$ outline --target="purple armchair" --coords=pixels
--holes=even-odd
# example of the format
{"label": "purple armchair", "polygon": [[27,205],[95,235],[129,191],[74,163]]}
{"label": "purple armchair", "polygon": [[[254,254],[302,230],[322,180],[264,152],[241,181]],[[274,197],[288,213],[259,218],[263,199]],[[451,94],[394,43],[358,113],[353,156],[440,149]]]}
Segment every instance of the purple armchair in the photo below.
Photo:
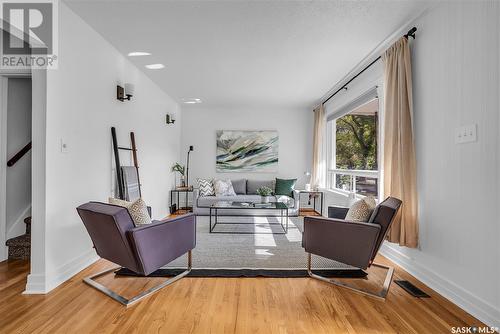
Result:
{"label": "purple armchair", "polygon": [[[368,223],[356,222],[351,222],[344,220],[348,210],[329,210],[334,217],[330,218],[320,217],[304,217],[304,230],[302,242],[302,246],[308,254],[308,272],[310,277],[324,281],[381,299],[385,299],[392,279],[394,269],[377,263],[373,262],[383,241],[387,234],[401,205],[401,201],[397,198],[389,197],[376,207]],[[360,289],[339,281],[314,274],[311,268],[311,253],[362,269],[366,269],[371,266],[381,267],[388,270],[382,290],[378,293],[374,293]]]}
{"label": "purple armchair", "polygon": [[[161,221],[155,221],[151,224],[139,227],[135,227],[131,217],[127,209],[119,206],[95,202],[89,202],[78,207],[77,210],[92,240],[97,253],[101,257],[119,265],[120,267],[106,270],[86,278],[83,281],[126,306],[130,305],[187,275],[191,270],[192,259],[191,252],[196,246],[196,217],[191,214]],[[172,261],[185,253],[188,253],[188,267],[186,271],[130,299],[124,298],[94,280],[96,278],[123,267],[128,269],[142,276],[146,276]]]}

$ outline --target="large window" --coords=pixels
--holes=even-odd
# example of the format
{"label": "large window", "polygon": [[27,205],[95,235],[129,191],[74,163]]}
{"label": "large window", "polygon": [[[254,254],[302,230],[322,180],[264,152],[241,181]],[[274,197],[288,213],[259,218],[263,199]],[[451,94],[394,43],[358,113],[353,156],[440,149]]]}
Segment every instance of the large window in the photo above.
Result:
{"label": "large window", "polygon": [[328,127],[331,144],[328,174],[328,181],[331,188],[366,196],[370,195],[378,197],[379,182],[378,163],[378,141],[379,125],[378,114],[379,106],[378,99],[375,98],[368,102],[349,111],[342,116],[329,121]]}

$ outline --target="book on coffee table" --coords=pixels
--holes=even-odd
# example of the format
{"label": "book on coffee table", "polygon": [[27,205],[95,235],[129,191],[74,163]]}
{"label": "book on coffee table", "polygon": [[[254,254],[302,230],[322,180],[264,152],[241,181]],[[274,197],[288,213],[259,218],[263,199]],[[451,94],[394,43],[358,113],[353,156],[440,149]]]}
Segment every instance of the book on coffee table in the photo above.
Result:
{"label": "book on coffee table", "polygon": [[253,203],[253,206],[256,208],[264,208],[273,207],[273,204],[271,203]]}

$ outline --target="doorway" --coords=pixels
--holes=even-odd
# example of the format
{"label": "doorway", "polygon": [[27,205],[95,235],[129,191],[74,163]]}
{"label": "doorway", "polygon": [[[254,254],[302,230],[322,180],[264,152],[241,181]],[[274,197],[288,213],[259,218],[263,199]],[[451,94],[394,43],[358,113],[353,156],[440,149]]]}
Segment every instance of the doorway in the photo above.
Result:
{"label": "doorway", "polygon": [[0,223],[0,240],[1,244],[0,261],[8,260],[30,260],[31,244],[31,217],[32,195],[32,169],[31,152],[32,130],[32,85],[30,77],[13,77],[1,76],[1,111],[0,128],[1,156],[0,209],[1,218]]}

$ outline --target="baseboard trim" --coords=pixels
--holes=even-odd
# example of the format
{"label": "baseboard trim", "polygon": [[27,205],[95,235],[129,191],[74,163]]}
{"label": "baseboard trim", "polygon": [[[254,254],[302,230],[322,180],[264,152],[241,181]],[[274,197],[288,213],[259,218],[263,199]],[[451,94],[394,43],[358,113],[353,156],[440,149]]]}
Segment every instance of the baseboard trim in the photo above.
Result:
{"label": "baseboard trim", "polygon": [[92,249],[61,266],[56,270],[47,275],[37,274],[29,274],[26,289],[22,294],[46,294],[78,273],[98,260],[99,258],[93,249]]}
{"label": "baseboard trim", "polygon": [[27,282],[25,290],[22,294],[44,294],[46,293],[45,284],[45,275],[39,274],[29,274],[27,278]]}
{"label": "baseboard trim", "polygon": [[429,270],[415,261],[415,260],[403,253],[388,243],[384,243],[379,252],[385,257],[395,263],[424,284],[487,325],[493,327],[500,328],[500,309],[495,308],[494,306],[469,292],[469,291],[455,284],[450,282],[441,276]]}

